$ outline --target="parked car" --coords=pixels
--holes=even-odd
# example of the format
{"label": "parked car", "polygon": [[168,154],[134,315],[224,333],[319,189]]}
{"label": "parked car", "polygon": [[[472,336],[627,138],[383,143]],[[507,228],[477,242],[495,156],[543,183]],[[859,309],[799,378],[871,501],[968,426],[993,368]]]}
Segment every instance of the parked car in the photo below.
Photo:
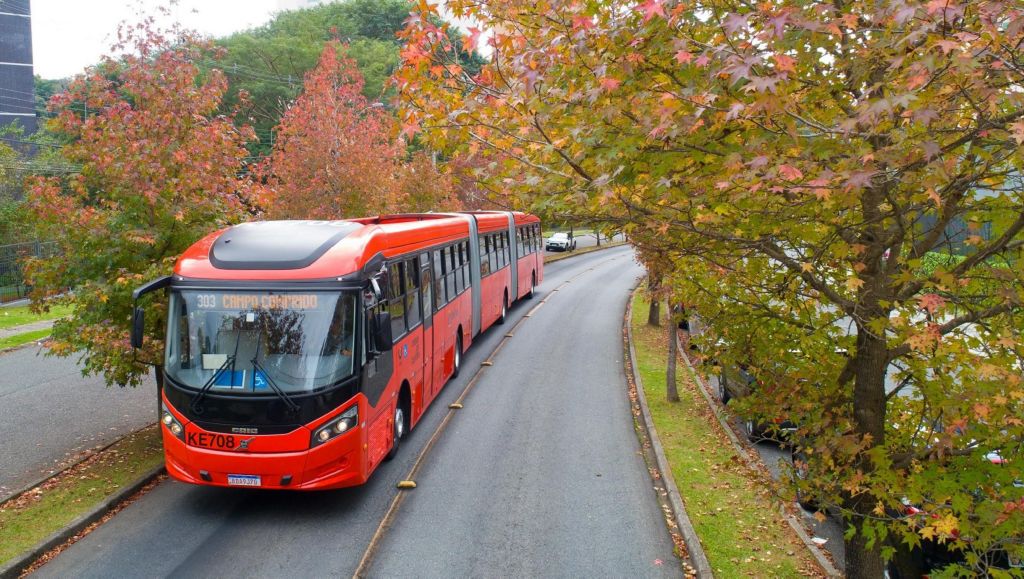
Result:
{"label": "parked car", "polygon": [[[730,400],[743,398],[750,395],[756,389],[765,385],[753,376],[746,365],[739,364],[735,366],[723,365],[718,378],[718,393],[723,404],[728,404]],[[755,442],[771,439],[781,442],[785,442],[791,432],[795,431],[797,425],[790,420],[783,417],[773,418],[770,422],[759,422],[749,419],[742,422],[744,433],[750,441]]]}
{"label": "parked car", "polygon": [[559,232],[560,233],[555,233],[546,241],[546,251],[572,251],[576,249],[576,242],[573,236],[569,233]]}

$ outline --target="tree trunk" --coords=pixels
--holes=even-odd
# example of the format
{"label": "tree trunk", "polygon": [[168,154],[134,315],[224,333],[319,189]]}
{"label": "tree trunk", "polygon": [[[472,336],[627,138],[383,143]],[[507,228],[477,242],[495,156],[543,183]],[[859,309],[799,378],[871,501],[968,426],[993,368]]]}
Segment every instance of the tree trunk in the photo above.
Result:
{"label": "tree trunk", "polygon": [[657,300],[652,300],[650,305],[647,324],[655,327],[660,326],[660,305]]}
{"label": "tree trunk", "polygon": [[599,248],[601,244],[601,235],[599,231],[595,231],[596,239],[596,244]]}
{"label": "tree trunk", "polygon": [[[858,327],[856,357],[854,364],[853,411],[857,433],[862,436],[870,436],[872,447],[884,445],[886,406],[884,382],[888,362],[886,342],[872,335],[868,328]],[[845,498],[846,506],[862,517],[852,521],[858,532],[845,541],[846,558],[846,576],[850,579],[873,578],[882,577],[884,572],[880,542],[876,541],[874,547],[868,548],[868,540],[861,531],[861,521],[870,519],[876,502],[874,497],[866,493],[858,496]],[[866,472],[871,470],[872,466],[866,449],[860,456],[859,468]],[[875,316],[865,314],[863,319],[874,319]]]}
{"label": "tree trunk", "polygon": [[673,319],[672,323],[667,324],[668,334],[668,357],[666,378],[667,394],[667,400],[670,402],[679,402],[680,400],[677,388],[676,377],[678,347],[677,346],[677,335],[676,326]]}
{"label": "tree trunk", "polygon": [[660,326],[660,301],[657,296],[658,284],[649,277],[648,284],[649,292],[651,296],[647,325],[656,327]]}
{"label": "tree trunk", "polygon": [[[884,567],[881,556],[881,546],[878,540],[870,550],[867,545],[868,541],[861,531],[857,523],[858,530],[851,538],[845,540],[845,570],[847,579],[877,579],[884,576]],[[870,501],[857,501],[863,503]]]}

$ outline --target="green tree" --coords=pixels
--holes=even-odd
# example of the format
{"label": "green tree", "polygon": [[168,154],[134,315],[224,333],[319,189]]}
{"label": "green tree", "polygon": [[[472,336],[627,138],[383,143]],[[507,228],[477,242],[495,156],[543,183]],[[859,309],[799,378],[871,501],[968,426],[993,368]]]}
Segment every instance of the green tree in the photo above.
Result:
{"label": "green tree", "polygon": [[410,11],[406,0],[348,0],[344,2],[333,2],[299,10],[282,12],[265,25],[252,30],[237,33],[216,42],[226,50],[225,58],[215,64],[229,76],[230,86],[224,100],[223,110],[239,110],[239,118],[252,122],[260,141],[251,145],[257,155],[266,155],[273,146],[274,131],[284,112],[302,90],[304,77],[317,63],[326,42],[335,38],[347,44],[349,56],[355,60],[364,79],[362,94],[371,102],[389,101],[393,95],[388,88],[388,81],[399,61],[399,49],[396,35]]}
{"label": "green tree", "polygon": [[68,79],[43,79],[38,75],[34,75],[34,81],[35,99],[37,112],[41,112],[45,111],[50,100],[53,96],[66,90],[68,83]]}
{"label": "green tree", "polygon": [[[846,571],[850,577],[881,577],[883,559],[931,537],[964,551],[968,568],[984,573],[988,554],[1005,549],[1020,553],[1024,522],[1020,488],[1024,416],[1021,365],[1024,287],[1018,254],[1024,243],[1024,90],[1024,10],[1017,2],[810,1],[780,0],[749,4],[648,0],[629,7],[610,1],[518,4],[457,0],[445,4],[455,17],[473,17],[494,34],[492,62],[475,75],[464,72],[434,8],[423,3],[403,34],[407,41],[398,77],[404,126],[440,149],[468,151],[490,159],[494,169],[479,177],[544,209],[591,216],[622,225],[637,246],[657,248],[674,262],[673,291],[716,321],[723,359],[746,362],[764,384],[740,410],[751,420],[790,417],[799,422],[812,477],[803,490],[838,508],[847,522]],[[968,257],[925,268],[926,256],[944,245],[957,226]],[[923,507],[927,514],[915,524],[902,516],[904,499]],[[985,457],[995,450],[1008,460],[996,465]]]}
{"label": "green tree", "polygon": [[[42,310],[56,303],[72,305],[74,315],[55,323],[49,354],[63,356],[80,354],[85,374],[103,374],[108,383],[138,385],[146,368],[134,363],[128,340],[132,290],[144,281],[170,273],[176,256],[201,236],[242,217],[248,185],[237,178],[252,130],[235,128],[231,118],[217,114],[228,80],[217,70],[202,73],[198,65],[215,55],[214,47],[183,31],[160,32],[149,19],[120,29],[121,44],[114,49],[126,55],[115,61],[109,58],[72,80],[66,92],[55,96],[50,105],[55,115],[48,127],[68,142],[59,153],[79,171],[60,176],[40,176],[32,181],[26,201],[39,239],[56,241],[57,255],[30,260],[26,272],[34,307]],[[162,331],[165,315],[148,318],[147,339],[139,358],[156,362],[162,359]]]}

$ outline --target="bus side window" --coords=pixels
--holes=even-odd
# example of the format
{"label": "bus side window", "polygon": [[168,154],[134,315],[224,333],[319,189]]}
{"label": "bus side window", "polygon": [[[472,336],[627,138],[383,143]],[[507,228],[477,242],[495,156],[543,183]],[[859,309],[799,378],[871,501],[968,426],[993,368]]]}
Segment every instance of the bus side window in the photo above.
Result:
{"label": "bus side window", "polygon": [[462,259],[461,264],[462,263],[461,267],[466,286],[468,287],[472,285],[472,280],[470,272],[470,258],[469,245],[468,241],[459,243],[460,253]]}
{"label": "bus side window", "polygon": [[443,261],[441,257],[442,250],[433,250],[433,273],[434,288],[435,310],[440,310],[446,303],[443,278]]}
{"label": "bus side window", "polygon": [[406,329],[405,324],[405,314],[404,293],[402,284],[404,276],[404,263],[401,262],[388,265],[389,281],[389,304],[388,309],[391,315],[392,331],[393,337],[396,341],[405,334]]}
{"label": "bus side window", "polygon": [[422,304],[424,319],[428,319],[434,310],[435,307],[432,274],[432,270],[430,266],[430,253],[422,253],[419,259],[420,271],[420,281],[419,285],[422,297]]}
{"label": "bus side window", "polygon": [[463,286],[467,288],[471,285],[471,281],[468,275],[468,261],[469,259],[466,250],[466,246],[463,242],[456,243],[458,258],[458,267],[459,271],[458,275],[463,279]]}
{"label": "bus side window", "polygon": [[490,273],[488,250],[489,245],[488,238],[486,236],[479,238],[480,254],[480,274],[482,278]]}
{"label": "bus side window", "polygon": [[487,236],[487,260],[490,264],[490,273],[494,273],[498,271],[498,236],[494,234]]}
{"label": "bus side window", "polygon": [[503,234],[499,233],[495,237],[497,249],[496,254],[498,268],[502,268],[507,265],[505,241]]}
{"label": "bus side window", "polygon": [[419,292],[418,261],[415,257],[404,263],[405,269],[405,288],[406,292],[405,299],[405,304],[407,327],[411,329],[421,322],[422,316],[420,308]]}
{"label": "bus side window", "polygon": [[499,269],[505,266],[504,252],[505,252],[502,235],[497,233],[494,239],[495,245],[496,269]]}
{"label": "bus side window", "polygon": [[505,233],[501,233],[497,235],[497,240],[498,250],[497,254],[498,258],[499,268],[506,266],[508,261],[507,258],[507,247]]}
{"label": "bus side window", "polygon": [[455,271],[453,258],[454,250],[454,246],[448,246],[442,252],[442,257],[445,261],[445,286],[450,300],[454,298],[458,294],[458,290],[456,286],[455,279],[457,272]]}
{"label": "bus side window", "polygon": [[450,249],[450,255],[455,288],[456,294],[460,294],[465,290],[465,285],[462,273],[461,264],[458,253],[458,249],[454,244]]}
{"label": "bus side window", "polygon": [[377,355],[374,339],[374,322],[377,314],[382,313],[387,310],[386,302],[381,301],[364,309],[366,331],[362,335],[360,339],[362,344],[361,351],[362,351],[361,362],[365,364],[370,357],[368,354]]}

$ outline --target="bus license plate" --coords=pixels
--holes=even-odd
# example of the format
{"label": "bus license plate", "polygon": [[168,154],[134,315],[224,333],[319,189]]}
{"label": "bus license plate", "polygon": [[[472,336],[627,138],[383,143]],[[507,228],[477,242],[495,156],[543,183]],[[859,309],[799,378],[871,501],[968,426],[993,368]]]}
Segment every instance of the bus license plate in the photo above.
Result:
{"label": "bus license plate", "polygon": [[236,475],[228,474],[228,484],[234,486],[250,486],[257,487],[261,486],[261,477],[258,475]]}
{"label": "bus license plate", "polygon": [[186,437],[186,442],[188,445],[219,450],[235,450],[241,438],[233,435],[229,435],[214,433],[204,433],[192,431],[188,431]]}

